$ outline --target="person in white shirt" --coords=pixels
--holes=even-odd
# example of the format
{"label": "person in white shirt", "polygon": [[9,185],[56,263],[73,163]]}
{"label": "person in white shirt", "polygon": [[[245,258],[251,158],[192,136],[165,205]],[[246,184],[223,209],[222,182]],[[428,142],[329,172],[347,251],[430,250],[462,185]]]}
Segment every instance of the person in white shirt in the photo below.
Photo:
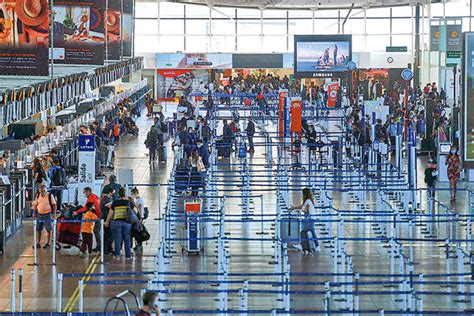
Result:
{"label": "person in white shirt", "polygon": [[[294,206],[290,208],[290,210],[297,209],[301,209],[304,215],[302,223],[302,232],[305,232],[305,235],[308,236],[308,245],[312,240],[314,243],[315,248],[309,247],[309,249],[304,249],[304,254],[308,254],[312,252],[319,252],[320,248],[316,238],[315,225],[315,217],[316,213],[314,205],[313,195],[311,189],[307,188],[302,189],[303,197],[303,204],[298,206]],[[311,238],[309,237],[309,233],[311,233]],[[306,242],[303,239],[302,242]]]}

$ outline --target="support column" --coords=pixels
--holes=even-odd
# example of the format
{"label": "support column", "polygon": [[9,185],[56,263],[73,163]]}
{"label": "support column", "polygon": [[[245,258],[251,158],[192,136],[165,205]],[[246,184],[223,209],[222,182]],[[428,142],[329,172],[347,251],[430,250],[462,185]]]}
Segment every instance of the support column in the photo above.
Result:
{"label": "support column", "polygon": [[415,89],[416,89],[420,81],[420,27],[420,6],[418,3],[415,7],[415,43],[414,50],[415,54],[414,67],[414,85]]}

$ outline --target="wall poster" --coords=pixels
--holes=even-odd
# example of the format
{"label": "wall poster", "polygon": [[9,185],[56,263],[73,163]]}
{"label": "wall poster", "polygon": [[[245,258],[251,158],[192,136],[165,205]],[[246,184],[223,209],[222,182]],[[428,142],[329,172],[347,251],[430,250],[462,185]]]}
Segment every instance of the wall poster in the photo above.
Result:
{"label": "wall poster", "polygon": [[0,0],[0,75],[18,75],[47,76],[49,72],[48,54],[49,38],[49,12],[47,0]]}

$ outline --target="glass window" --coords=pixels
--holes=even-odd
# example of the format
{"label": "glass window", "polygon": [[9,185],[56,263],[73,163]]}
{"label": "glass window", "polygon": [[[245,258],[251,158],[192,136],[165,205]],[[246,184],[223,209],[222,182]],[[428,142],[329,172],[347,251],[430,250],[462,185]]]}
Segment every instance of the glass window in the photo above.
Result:
{"label": "glass window", "polygon": [[294,37],[290,35],[289,37],[288,35],[288,52],[294,52]]}
{"label": "glass window", "polygon": [[192,34],[205,35],[209,33],[209,20],[186,20],[186,34]]}
{"label": "glass window", "polygon": [[235,18],[235,13],[236,9],[232,8],[218,7],[213,7],[212,13],[212,17],[215,18]]}
{"label": "glass window", "polygon": [[260,35],[261,31],[261,21],[259,20],[238,20],[237,30],[239,35],[241,34],[246,35]]}
{"label": "glass window", "polygon": [[157,3],[149,2],[136,2],[135,11],[135,17],[138,18],[157,18],[158,16],[158,8]]}
{"label": "glass window", "polygon": [[444,5],[446,5],[446,16],[469,16],[469,2],[463,1],[456,2],[458,1],[454,2],[448,2]]}
{"label": "glass window", "polygon": [[356,19],[352,18],[347,20],[344,26],[344,33],[347,34],[358,34],[363,35],[364,31],[364,20],[362,19]]}
{"label": "glass window", "polygon": [[234,52],[235,50],[235,36],[212,36],[211,41],[211,50],[214,52]]}
{"label": "glass window", "polygon": [[364,36],[360,35],[355,35],[353,36],[352,37],[352,50],[355,51],[360,52],[365,51],[365,47]]}
{"label": "glass window", "polygon": [[313,23],[312,19],[290,19],[289,22],[289,34],[312,34],[313,32]]}
{"label": "glass window", "polygon": [[392,38],[392,46],[407,46],[408,51],[411,51],[412,49],[412,36],[410,35],[393,35]]}
{"label": "glass window", "polygon": [[237,47],[239,52],[251,52],[255,53],[257,52],[261,52],[261,40],[260,36],[238,36],[237,41],[238,45]]}
{"label": "glass window", "polygon": [[289,10],[289,17],[303,17],[312,18],[312,11],[310,10]]}
{"label": "glass window", "polygon": [[315,33],[318,34],[337,34],[338,30],[338,20],[336,19],[315,19]]}
{"label": "glass window", "polygon": [[264,20],[263,23],[263,33],[264,35],[268,34],[275,35],[286,35],[287,33],[287,21],[286,19],[284,20]]}
{"label": "glass window", "polygon": [[469,22],[470,18],[462,18],[462,30],[463,32],[467,32],[470,31],[469,28]]}
{"label": "glass window", "polygon": [[382,35],[368,35],[367,38],[366,51],[381,51],[385,52],[387,46],[390,46],[390,36]]}
{"label": "glass window", "polygon": [[160,39],[159,52],[173,52],[184,51],[184,36],[161,36]]}
{"label": "glass window", "polygon": [[180,34],[184,34],[184,20],[160,20],[160,34],[171,35]]}
{"label": "glass window", "polygon": [[209,42],[208,44],[209,38],[208,36],[186,36],[186,51],[189,52],[206,52],[210,51]]}
{"label": "glass window", "polygon": [[212,24],[211,28],[213,36],[214,35],[231,35],[235,34],[235,23],[237,23],[233,20],[212,20]]}
{"label": "glass window", "polygon": [[240,7],[237,11],[237,17],[240,18],[260,18],[261,16],[261,11],[257,9],[240,9]]}
{"label": "glass window", "polygon": [[371,8],[367,10],[367,17],[390,17],[390,8],[386,7],[388,8]]}
{"label": "glass window", "polygon": [[266,18],[286,18],[287,14],[287,11],[285,10],[275,10],[265,9],[263,12],[263,17]]}
{"label": "glass window", "polygon": [[[435,3],[431,4],[431,13],[433,17],[442,17],[443,15],[443,4],[441,3]],[[429,14],[428,13],[426,9],[425,11],[425,15]],[[420,8],[420,14],[422,14],[422,10]]]}
{"label": "glass window", "polygon": [[262,51],[270,53],[286,52],[287,50],[287,37],[285,36],[264,36],[263,39],[263,44]]}
{"label": "glass window", "polygon": [[367,19],[367,34],[390,34],[390,20],[388,19]]}
{"label": "glass window", "polygon": [[315,13],[315,18],[323,18],[338,17],[338,11],[336,10],[316,10]]}
{"label": "glass window", "polygon": [[186,17],[193,18],[209,18],[209,14],[210,8],[206,5],[193,5],[187,4],[186,7]]}
{"label": "glass window", "polygon": [[184,17],[184,5],[182,4],[177,3],[165,2],[160,1],[160,17],[163,18],[180,18]]}
{"label": "glass window", "polygon": [[158,50],[158,36],[154,35],[153,36],[147,35],[140,35],[136,34],[135,39],[135,51],[138,53],[144,53],[157,52]]}
{"label": "glass window", "polygon": [[158,20],[139,19],[135,19],[135,33],[138,35],[143,35],[158,34]]}
{"label": "glass window", "polygon": [[412,19],[410,18],[399,18],[397,19],[393,19],[392,22],[392,34],[411,34],[413,30],[412,29]]}
{"label": "glass window", "polygon": [[399,6],[395,7],[392,7],[392,17],[411,17],[412,15],[412,11],[413,7],[411,6]]}

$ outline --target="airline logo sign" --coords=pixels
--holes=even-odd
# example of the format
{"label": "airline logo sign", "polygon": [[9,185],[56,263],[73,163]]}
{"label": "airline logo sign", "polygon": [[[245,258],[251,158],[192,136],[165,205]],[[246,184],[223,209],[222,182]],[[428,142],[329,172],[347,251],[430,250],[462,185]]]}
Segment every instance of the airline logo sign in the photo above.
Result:
{"label": "airline logo sign", "polygon": [[95,151],[95,142],[94,135],[79,135],[78,143],[79,151],[83,151],[81,152],[88,151]]}

